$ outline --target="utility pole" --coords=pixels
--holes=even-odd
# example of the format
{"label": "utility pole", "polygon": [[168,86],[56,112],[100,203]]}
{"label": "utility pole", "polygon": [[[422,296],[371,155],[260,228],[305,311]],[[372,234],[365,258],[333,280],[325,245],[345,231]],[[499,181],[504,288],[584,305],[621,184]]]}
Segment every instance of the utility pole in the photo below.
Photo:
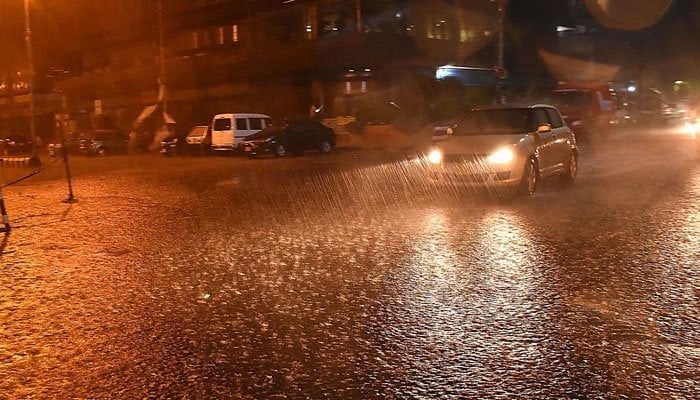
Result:
{"label": "utility pole", "polygon": [[508,0],[498,0],[499,25],[498,42],[498,55],[497,66],[502,69],[504,68],[504,58],[505,36],[505,16],[507,4]]}
{"label": "utility pole", "polygon": [[362,33],[362,13],[361,0],[355,0],[355,5],[356,23],[356,27],[357,33]]}
{"label": "utility pole", "polygon": [[35,119],[34,76],[33,50],[32,47],[32,37],[30,13],[30,0],[24,0],[25,28],[25,34],[27,57],[29,72],[29,102],[30,134],[32,142],[32,160],[36,159],[37,151],[37,141],[35,127]]}
{"label": "utility pole", "polygon": [[159,60],[160,64],[159,79],[159,100],[162,101],[163,107],[163,114],[165,117],[167,110],[166,80],[167,81],[165,65],[164,31],[163,20],[163,4],[162,0],[158,0],[157,3],[158,20],[159,42]]}
{"label": "utility pole", "polygon": [[506,102],[505,91],[503,90],[504,82],[506,74],[504,58],[505,44],[505,18],[508,2],[508,0],[496,0],[498,5],[498,33],[497,64],[495,69],[497,82],[495,103],[502,104]]}

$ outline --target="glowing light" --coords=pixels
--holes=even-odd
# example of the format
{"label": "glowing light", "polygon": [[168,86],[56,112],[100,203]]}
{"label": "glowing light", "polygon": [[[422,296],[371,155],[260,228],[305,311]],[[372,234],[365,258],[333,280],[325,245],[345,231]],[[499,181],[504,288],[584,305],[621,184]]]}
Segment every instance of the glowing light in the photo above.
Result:
{"label": "glowing light", "polygon": [[513,151],[509,148],[503,148],[496,151],[489,155],[488,160],[491,164],[496,164],[498,165],[507,164],[514,160],[514,155]]}
{"label": "glowing light", "polygon": [[441,150],[438,149],[434,149],[429,152],[428,156],[428,160],[431,164],[438,165],[442,163],[443,158],[443,154]]}
{"label": "glowing light", "polygon": [[636,92],[637,88],[635,87],[637,86],[631,85],[627,88],[627,91],[632,93]]}
{"label": "glowing light", "polygon": [[688,134],[694,137],[696,137],[700,131],[700,124],[697,122],[688,122],[683,126],[682,131],[683,133]]}

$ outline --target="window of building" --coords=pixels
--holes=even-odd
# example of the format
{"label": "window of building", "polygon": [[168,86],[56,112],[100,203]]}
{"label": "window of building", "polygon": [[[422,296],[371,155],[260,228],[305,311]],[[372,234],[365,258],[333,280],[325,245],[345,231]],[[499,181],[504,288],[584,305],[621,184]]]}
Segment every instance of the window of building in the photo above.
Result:
{"label": "window of building", "polygon": [[237,24],[233,24],[232,27],[232,41],[235,43],[239,41],[239,35],[238,26]]}
{"label": "window of building", "polygon": [[218,36],[217,34],[218,44],[220,44],[220,45],[225,43],[225,27],[219,27],[218,30]]}
{"label": "window of building", "polygon": [[431,39],[450,40],[450,35],[449,24],[447,20],[439,18],[434,18],[429,22],[428,27],[427,37]]}
{"label": "window of building", "polygon": [[356,94],[367,93],[368,89],[368,85],[367,81],[346,81],[345,84],[344,94]]}
{"label": "window of building", "polygon": [[304,31],[306,39],[318,39],[318,11],[315,6],[311,6],[305,10],[304,21]]}
{"label": "window of building", "polygon": [[470,42],[476,40],[477,35],[474,31],[464,28],[460,30],[460,41],[463,42]]}

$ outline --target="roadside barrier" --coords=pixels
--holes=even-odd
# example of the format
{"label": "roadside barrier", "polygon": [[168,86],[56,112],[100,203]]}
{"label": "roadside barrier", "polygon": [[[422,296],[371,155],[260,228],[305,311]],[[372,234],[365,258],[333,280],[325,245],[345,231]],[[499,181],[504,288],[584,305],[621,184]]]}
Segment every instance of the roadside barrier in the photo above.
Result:
{"label": "roadside barrier", "polygon": [[36,156],[31,157],[29,156],[19,157],[8,156],[4,157],[0,157],[0,164],[7,166],[23,166],[38,167],[42,165],[40,159]]}

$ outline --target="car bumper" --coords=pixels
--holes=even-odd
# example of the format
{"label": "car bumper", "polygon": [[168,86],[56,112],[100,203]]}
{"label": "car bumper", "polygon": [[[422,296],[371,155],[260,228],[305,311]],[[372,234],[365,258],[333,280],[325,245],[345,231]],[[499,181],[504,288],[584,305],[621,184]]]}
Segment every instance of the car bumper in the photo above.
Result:
{"label": "car bumper", "polygon": [[244,153],[251,156],[266,155],[273,154],[273,147],[263,144],[258,145],[244,144],[242,146]]}
{"label": "car bumper", "polygon": [[511,187],[516,185],[521,181],[522,169],[516,166],[520,163],[516,163],[508,167],[498,168],[490,168],[486,166],[434,166],[430,168],[429,175],[430,180],[436,184],[449,186],[470,187]]}

